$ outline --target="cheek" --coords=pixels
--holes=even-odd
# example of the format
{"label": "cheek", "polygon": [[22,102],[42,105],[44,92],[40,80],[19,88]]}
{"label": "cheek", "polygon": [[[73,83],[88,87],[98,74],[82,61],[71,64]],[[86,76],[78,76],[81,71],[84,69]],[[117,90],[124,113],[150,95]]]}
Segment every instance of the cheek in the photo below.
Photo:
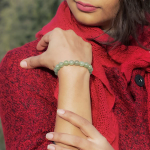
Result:
{"label": "cheek", "polygon": [[114,18],[116,15],[120,7],[120,5],[119,0],[118,0],[116,1],[115,1],[111,3],[106,3],[104,7],[103,12],[107,15],[112,16]]}

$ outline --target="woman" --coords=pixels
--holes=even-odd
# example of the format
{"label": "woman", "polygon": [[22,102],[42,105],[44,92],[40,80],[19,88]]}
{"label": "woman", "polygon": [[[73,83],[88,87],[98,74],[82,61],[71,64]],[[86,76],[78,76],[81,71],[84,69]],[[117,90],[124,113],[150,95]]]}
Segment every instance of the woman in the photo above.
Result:
{"label": "woman", "polygon": [[[97,0],[83,2],[71,0],[67,0],[61,4],[54,19],[37,34],[38,40],[27,44],[8,53],[1,64],[1,98],[1,114],[7,149],[45,149],[49,142],[45,140],[45,134],[54,130],[54,125],[57,133],[53,133],[53,139],[48,133],[47,139],[55,141],[57,145],[50,145],[57,149],[65,149],[74,148],[87,150],[90,149],[143,149],[149,149],[149,95],[150,89],[148,85],[149,79],[149,52],[143,49],[148,49],[149,38],[148,37],[149,31],[144,30],[141,35],[141,27],[144,25],[148,27],[149,23],[146,18],[148,11],[145,1],[128,1],[110,0],[106,2]],[[69,66],[61,68],[58,73],[59,85],[53,71],[41,68],[27,70],[19,68],[19,64],[22,59],[26,60],[21,62],[22,68],[32,68],[44,66],[52,70],[60,62],[67,60],[77,60],[85,62],[92,63],[94,70],[90,78],[88,70],[83,67]],[[56,123],[55,125],[56,108],[66,109],[65,113],[56,117]],[[35,51],[38,43],[37,50],[47,50],[43,53]],[[111,46],[111,42],[121,41],[119,43],[115,43]],[[36,55],[40,56],[25,59],[25,58]],[[90,86],[91,94],[89,91],[89,77],[90,79]],[[73,124],[65,123],[65,119]],[[73,135],[61,134],[63,133],[68,133]],[[71,29],[74,31],[65,31]],[[140,40],[140,46],[137,45]],[[64,110],[59,111],[57,112],[64,112]],[[114,45],[117,47],[112,49]],[[104,34],[104,31],[109,34]],[[57,97],[58,99],[58,107],[57,104]],[[69,145],[74,147],[65,146]]]}

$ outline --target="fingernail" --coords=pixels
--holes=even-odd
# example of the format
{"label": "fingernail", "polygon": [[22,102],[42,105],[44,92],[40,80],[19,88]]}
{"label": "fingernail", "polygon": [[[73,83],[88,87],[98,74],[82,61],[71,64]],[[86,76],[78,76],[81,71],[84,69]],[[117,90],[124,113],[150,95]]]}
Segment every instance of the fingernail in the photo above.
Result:
{"label": "fingernail", "polygon": [[49,146],[48,144],[47,149],[54,150],[55,150],[55,147],[50,145]]}
{"label": "fingernail", "polygon": [[53,138],[53,134],[49,133],[47,134],[46,135],[47,140],[48,139],[52,139]]}
{"label": "fingernail", "polygon": [[23,61],[20,62],[20,66],[24,68],[27,67],[27,62],[23,60]]}
{"label": "fingernail", "polygon": [[59,109],[58,108],[57,113],[61,115],[65,113],[65,110],[61,109]]}

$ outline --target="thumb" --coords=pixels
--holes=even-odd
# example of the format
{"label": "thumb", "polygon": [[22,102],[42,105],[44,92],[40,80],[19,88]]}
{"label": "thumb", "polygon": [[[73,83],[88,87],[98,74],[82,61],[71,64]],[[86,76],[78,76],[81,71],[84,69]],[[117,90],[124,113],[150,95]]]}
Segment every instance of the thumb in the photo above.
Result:
{"label": "thumb", "polygon": [[22,68],[29,69],[40,67],[44,66],[42,62],[41,64],[40,58],[41,60],[40,56],[42,55],[37,55],[39,56],[33,56],[25,59],[20,62],[20,65]]}

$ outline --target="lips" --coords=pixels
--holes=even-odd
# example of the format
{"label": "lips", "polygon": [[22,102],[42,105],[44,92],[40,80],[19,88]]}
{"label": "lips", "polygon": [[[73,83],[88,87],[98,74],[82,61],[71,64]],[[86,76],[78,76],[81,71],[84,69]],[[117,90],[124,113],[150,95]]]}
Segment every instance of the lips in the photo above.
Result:
{"label": "lips", "polygon": [[96,10],[98,8],[94,6],[93,5],[81,2],[77,2],[77,7],[80,11],[87,12],[92,12]]}
{"label": "lips", "polygon": [[77,3],[86,7],[96,7],[90,4],[84,3],[79,1],[78,3],[77,1]]}

